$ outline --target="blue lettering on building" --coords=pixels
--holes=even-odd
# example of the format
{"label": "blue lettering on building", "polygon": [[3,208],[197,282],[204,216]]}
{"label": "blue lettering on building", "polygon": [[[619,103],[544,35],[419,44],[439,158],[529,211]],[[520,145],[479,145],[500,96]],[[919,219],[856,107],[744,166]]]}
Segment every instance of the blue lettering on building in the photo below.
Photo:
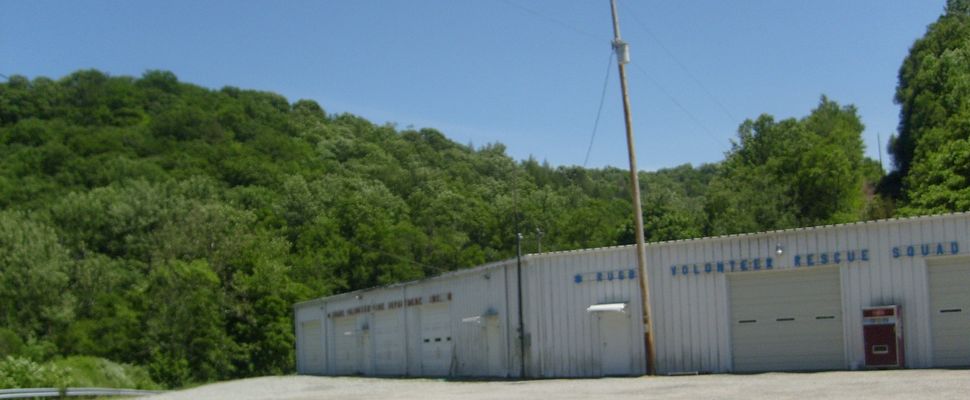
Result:
{"label": "blue lettering on building", "polygon": [[[671,265],[670,270],[672,276],[682,276],[732,272],[769,270],[774,269],[774,260],[771,256],[762,258],[751,258],[709,261],[691,264]],[[871,253],[868,248],[831,251],[813,253],[793,254],[792,267],[810,267],[818,265],[824,265],[861,262],[866,263],[871,261]],[[953,255],[960,253],[960,246],[958,241],[927,243],[895,246],[891,248],[891,256],[896,259],[905,255],[909,257],[924,256],[922,257]],[[633,271],[631,269],[631,280]]]}
{"label": "blue lettering on building", "polygon": [[[933,256],[940,256],[947,255],[947,247],[945,242],[938,242],[936,243],[927,243],[919,244],[919,255],[924,257]],[[900,246],[894,246],[891,250],[891,254],[893,258],[899,258],[904,254],[909,257],[917,257],[916,244]],[[954,255],[959,253],[959,244],[956,240],[949,242],[949,254]]]}
{"label": "blue lettering on building", "polygon": [[[575,274],[572,281],[576,284],[581,284],[585,282],[607,282],[619,280],[631,280],[636,278],[636,269],[632,268],[624,269]],[[676,275],[676,265],[672,269],[673,274]]]}

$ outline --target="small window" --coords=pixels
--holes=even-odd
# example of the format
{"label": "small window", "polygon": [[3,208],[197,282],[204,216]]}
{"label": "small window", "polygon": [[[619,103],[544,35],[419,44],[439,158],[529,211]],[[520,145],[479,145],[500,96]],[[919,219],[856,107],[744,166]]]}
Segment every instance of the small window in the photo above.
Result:
{"label": "small window", "polygon": [[828,320],[835,319],[835,317],[830,315],[828,316],[816,316],[815,319],[818,320]]}
{"label": "small window", "polygon": [[756,320],[741,320],[737,323],[742,324],[756,323],[758,321]]}
{"label": "small window", "polygon": [[451,341],[451,337],[447,337],[447,341]]}
{"label": "small window", "polygon": [[437,338],[435,338],[435,342],[441,342],[441,338],[439,337]]}
{"label": "small window", "polygon": [[785,317],[783,318],[777,318],[776,321],[779,322],[788,322],[793,321],[796,319],[792,317]]}
{"label": "small window", "polygon": [[962,312],[962,309],[960,308],[955,308],[951,309],[942,309],[941,308],[940,313],[957,313]]}
{"label": "small window", "polygon": [[424,340],[425,343],[429,343],[430,341],[430,339],[426,338]]}

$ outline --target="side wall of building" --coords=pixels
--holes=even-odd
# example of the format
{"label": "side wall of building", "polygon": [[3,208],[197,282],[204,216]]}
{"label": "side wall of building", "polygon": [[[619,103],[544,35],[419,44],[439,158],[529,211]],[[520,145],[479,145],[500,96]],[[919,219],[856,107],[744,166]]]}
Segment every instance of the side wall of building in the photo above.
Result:
{"label": "side wall of building", "polygon": [[[861,314],[864,307],[895,304],[902,307],[906,367],[934,367],[931,297],[927,265],[963,263],[970,269],[970,215],[966,213],[649,244],[647,254],[658,373],[746,371],[749,366],[740,364],[738,351],[752,352],[741,336],[757,331],[759,324],[739,325],[740,301],[732,307],[732,299],[749,302],[814,302],[813,292],[787,296],[772,285],[785,283],[799,287],[798,275],[814,279],[813,270],[825,275],[832,299],[836,312],[804,318],[841,324],[841,336],[832,341],[843,349],[832,368],[857,369],[865,364]],[[427,280],[331,297],[295,306],[299,373],[429,376],[519,376],[519,340],[515,259]],[[642,374],[646,372],[637,270],[633,245],[618,247],[530,255],[523,258],[523,307],[525,327],[525,375],[531,377],[577,377]],[[319,351],[308,350],[308,341],[323,341]],[[317,336],[311,322],[320,320],[321,334]]]}
{"label": "side wall of building", "polygon": [[[355,292],[300,304],[295,307],[298,373],[307,374],[401,376],[483,376],[504,377],[517,376],[519,355],[516,338],[515,263],[504,262],[417,282]],[[319,324],[322,333],[317,339],[306,325]],[[316,359],[322,353],[322,362]]]}

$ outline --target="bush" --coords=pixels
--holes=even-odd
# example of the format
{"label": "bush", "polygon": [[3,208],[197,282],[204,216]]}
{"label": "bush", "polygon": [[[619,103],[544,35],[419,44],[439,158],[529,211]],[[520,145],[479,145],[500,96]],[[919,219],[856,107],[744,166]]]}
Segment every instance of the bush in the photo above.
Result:
{"label": "bush", "polygon": [[65,387],[66,379],[67,375],[65,371],[51,364],[40,364],[25,358],[8,356],[0,362],[0,388],[25,388],[48,387]]}
{"label": "bush", "polygon": [[159,385],[152,380],[144,367],[118,363],[102,358],[86,356],[72,356],[49,363],[55,368],[65,372],[65,387],[100,387],[146,389],[160,389]]}

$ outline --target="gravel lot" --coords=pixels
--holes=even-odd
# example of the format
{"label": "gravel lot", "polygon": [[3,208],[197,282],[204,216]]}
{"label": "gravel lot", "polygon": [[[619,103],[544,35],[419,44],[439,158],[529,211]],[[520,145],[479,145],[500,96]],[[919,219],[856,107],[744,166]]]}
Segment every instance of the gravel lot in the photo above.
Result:
{"label": "gravel lot", "polygon": [[717,375],[589,379],[566,379],[523,381],[456,381],[425,379],[393,379],[350,377],[322,377],[300,376],[264,377],[212,384],[191,389],[149,397],[154,400],[199,399],[293,399],[352,399],[356,400],[417,399],[426,400],[449,399],[584,399],[594,398],[623,399],[925,399],[970,399],[970,370],[898,370],[888,371],[801,373],[772,373],[753,375]]}

